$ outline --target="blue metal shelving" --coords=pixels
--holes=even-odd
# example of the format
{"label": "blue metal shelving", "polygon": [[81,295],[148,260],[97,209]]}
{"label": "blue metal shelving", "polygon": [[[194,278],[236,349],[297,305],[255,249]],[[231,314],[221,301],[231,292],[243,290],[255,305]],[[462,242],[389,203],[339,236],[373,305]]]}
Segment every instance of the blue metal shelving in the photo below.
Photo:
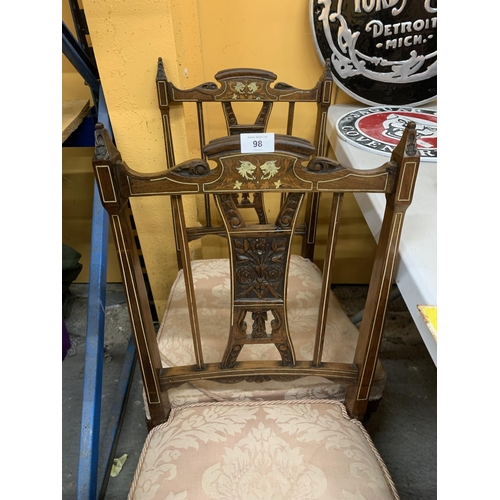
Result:
{"label": "blue metal shelving", "polygon": [[[131,336],[113,404],[103,437],[100,433],[101,423],[101,399],[102,393],[107,264],[108,256],[108,216],[102,206],[96,184],[94,182],[89,288],[84,369],[83,400],[80,439],[80,452],[78,468],[77,500],[93,500],[104,498],[114,453],[118,440],[136,360],[135,345]],[[63,21],[62,30],[62,52],[82,76],[90,89],[94,104],[93,112],[80,131],[80,139],[76,130],[64,146],[85,145],[94,145],[93,134],[89,134],[89,120],[93,121],[91,130],[97,121],[102,122],[113,138],[111,125],[101,84],[96,66],[86,52],[83,44],[75,38]]]}

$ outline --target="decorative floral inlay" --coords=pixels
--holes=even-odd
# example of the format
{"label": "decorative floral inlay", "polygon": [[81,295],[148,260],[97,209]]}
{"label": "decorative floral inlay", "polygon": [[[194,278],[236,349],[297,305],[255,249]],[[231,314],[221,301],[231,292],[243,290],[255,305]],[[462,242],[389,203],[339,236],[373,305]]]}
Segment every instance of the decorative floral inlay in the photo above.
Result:
{"label": "decorative floral inlay", "polygon": [[241,82],[236,82],[234,85],[234,89],[239,93],[243,93],[246,85]]}
{"label": "decorative floral inlay", "polygon": [[243,177],[248,180],[253,180],[255,179],[254,175],[253,175],[257,167],[250,162],[248,161],[241,161],[240,159],[240,162],[241,166],[237,168],[238,173]]}
{"label": "decorative floral inlay", "polygon": [[233,92],[231,97],[235,100],[240,99],[259,99],[263,97],[261,94],[262,84],[254,81],[246,82],[236,81],[238,82],[230,82],[229,87]]}
{"label": "decorative floral inlay", "polygon": [[260,169],[264,175],[263,174],[262,179],[266,180],[272,177],[278,172],[280,167],[276,167],[276,160],[272,160],[274,161],[266,161],[262,166],[261,164]]}
{"label": "decorative floral inlay", "polygon": [[[236,167],[236,171],[246,180],[255,180],[258,182],[268,180],[275,176],[280,171],[280,166],[276,165],[277,160],[268,160],[257,168],[257,166],[247,160],[239,160],[240,166]],[[241,181],[236,181],[233,189],[241,189],[242,185]],[[273,183],[276,189],[282,186],[281,179]]]}
{"label": "decorative floral inlay", "polygon": [[258,86],[257,82],[250,82],[247,86],[249,93],[255,93],[259,88],[259,84]]}

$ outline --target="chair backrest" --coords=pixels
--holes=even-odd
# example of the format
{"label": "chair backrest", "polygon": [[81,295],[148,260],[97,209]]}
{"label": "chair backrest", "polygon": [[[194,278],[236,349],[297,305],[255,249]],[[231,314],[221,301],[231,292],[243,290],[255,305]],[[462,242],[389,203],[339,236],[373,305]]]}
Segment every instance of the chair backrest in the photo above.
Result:
{"label": "chair backrest", "polygon": [[[180,89],[168,81],[161,58],[159,58],[156,81],[159,106],[162,118],[166,155],[167,168],[172,168],[176,163],[170,113],[172,108],[179,106],[196,106],[197,125],[199,138],[199,157],[206,160],[205,147],[208,133],[205,109],[212,103],[220,104],[228,135],[237,135],[243,133],[254,133],[275,132],[268,129],[274,105],[284,105],[288,110],[280,115],[285,119],[275,124],[277,131],[287,135],[294,135],[294,119],[297,113],[297,104],[312,103],[317,108],[314,129],[315,156],[326,156],[328,143],[326,134],[327,114],[334,86],[329,60],[326,61],[324,73],[312,89],[300,89],[283,82],[274,83],[278,75],[266,70],[249,68],[236,68],[219,71],[214,77],[219,84],[208,82],[189,89]],[[303,236],[302,254],[312,260],[314,251],[319,204],[319,195],[313,194],[306,198],[305,222],[296,228],[296,234]],[[205,217],[200,222],[205,226],[189,234],[191,240],[210,233],[216,234],[220,233],[220,227],[214,226],[209,195],[205,195],[204,209]],[[266,212],[263,197],[259,195],[251,197],[245,194],[238,207],[254,208],[261,224],[266,222]],[[256,105],[258,109],[254,121],[248,123],[239,123],[236,107],[244,103]],[[246,113],[243,118],[247,120],[251,113]],[[217,133],[215,137],[220,137],[223,133]]]}
{"label": "chair backrest", "polygon": [[[193,380],[228,380],[269,377],[277,378],[315,375],[349,384],[346,403],[351,416],[360,418],[364,415],[375,370],[405,211],[411,202],[419,164],[414,123],[410,123],[390,159],[379,168],[370,170],[354,170],[343,166],[328,158],[314,156],[315,148],[309,141],[285,135],[276,135],[274,153],[241,153],[239,136],[229,136],[212,141],[204,147],[205,158],[183,162],[161,173],[144,174],[131,170],[122,159],[103,126],[98,124],[96,130],[96,148],[93,164],[102,202],[110,217],[110,224],[118,251],[150,414],[157,423],[166,418],[162,392],[169,387]],[[162,368],[142,272],[130,220],[130,198],[141,196],[170,196],[173,209],[173,229],[180,247],[195,357],[194,365]],[[354,359],[349,363],[323,362],[322,357],[331,278],[343,193],[372,192],[385,194],[387,202]],[[222,219],[231,263],[231,326],[227,336],[226,350],[219,363],[204,362],[202,343],[203,329],[198,320],[189,246],[189,231],[184,220],[183,199],[200,193],[214,195]],[[329,193],[333,197],[314,350],[311,359],[297,361],[287,322],[287,284],[292,236],[301,204],[308,193]],[[247,223],[235,200],[241,192],[261,193],[282,192],[285,200],[273,223]],[[238,361],[238,355],[244,344],[274,343],[281,356],[281,361]],[[247,333],[245,317],[249,313],[254,321],[252,331]],[[263,326],[270,323],[271,332]]]}

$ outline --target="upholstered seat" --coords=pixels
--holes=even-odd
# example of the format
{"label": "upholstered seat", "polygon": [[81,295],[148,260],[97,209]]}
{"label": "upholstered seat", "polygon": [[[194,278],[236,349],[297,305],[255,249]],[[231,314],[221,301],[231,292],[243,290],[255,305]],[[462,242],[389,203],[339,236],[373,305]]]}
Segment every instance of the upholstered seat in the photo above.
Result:
{"label": "upholstered seat", "polygon": [[207,403],[182,406],[173,410],[167,422],[156,427],[150,432],[141,455],[128,500],[186,500],[191,499],[258,500],[374,500],[399,498],[389,473],[362,424],[349,417],[343,404],[334,401],[294,400],[295,401]]}
{"label": "upholstered seat", "polygon": [[[190,382],[169,390],[170,403],[173,407],[189,403],[240,400],[271,400],[313,398],[345,399],[347,383],[330,381],[321,377],[311,376],[291,381],[280,381],[272,380],[260,383],[241,381],[234,385],[209,380]],[[202,347],[206,363],[214,363],[220,360],[226,346],[227,337],[220,333],[229,331],[231,306],[230,289],[230,263],[226,258],[192,261],[192,270],[199,321],[203,326]],[[308,259],[291,254],[288,284],[288,316],[292,341],[295,347],[297,359],[310,360],[313,352],[322,282],[321,271]],[[163,367],[191,365],[195,363],[183,271],[180,271],[173,285],[158,335],[158,345]],[[359,332],[343,311],[332,292],[330,297],[323,358],[324,362],[336,362],[349,363],[353,359]],[[244,346],[238,359],[242,361],[280,359],[279,353],[273,344],[257,344]],[[385,373],[379,361],[369,399],[374,400],[381,398],[385,381]]]}

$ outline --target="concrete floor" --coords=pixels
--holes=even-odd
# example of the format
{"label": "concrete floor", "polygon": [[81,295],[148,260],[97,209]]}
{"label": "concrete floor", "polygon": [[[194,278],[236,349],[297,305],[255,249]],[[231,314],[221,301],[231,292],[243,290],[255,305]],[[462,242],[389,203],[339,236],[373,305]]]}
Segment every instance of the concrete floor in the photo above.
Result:
{"label": "concrete floor", "polygon": [[[387,375],[387,381],[383,399],[378,410],[369,420],[366,427],[385,462],[392,476],[402,500],[431,500],[437,498],[437,480],[436,369],[402,299],[397,297],[390,304],[381,356]],[[62,395],[62,500],[76,499],[82,399],[87,300],[87,284],[74,284],[70,287],[74,295],[70,314],[66,323],[73,345],[62,365],[63,386]],[[130,333],[130,326],[121,285],[109,284],[106,303],[105,353],[101,434],[105,432],[107,418],[113,401]],[[115,457],[129,455],[120,473],[115,477],[109,477],[105,500],[119,500],[126,499],[140,453],[147,434],[142,399],[142,387],[138,371],[136,369]],[[360,286],[337,286],[334,291],[349,315],[353,314],[360,309],[367,288]]]}

